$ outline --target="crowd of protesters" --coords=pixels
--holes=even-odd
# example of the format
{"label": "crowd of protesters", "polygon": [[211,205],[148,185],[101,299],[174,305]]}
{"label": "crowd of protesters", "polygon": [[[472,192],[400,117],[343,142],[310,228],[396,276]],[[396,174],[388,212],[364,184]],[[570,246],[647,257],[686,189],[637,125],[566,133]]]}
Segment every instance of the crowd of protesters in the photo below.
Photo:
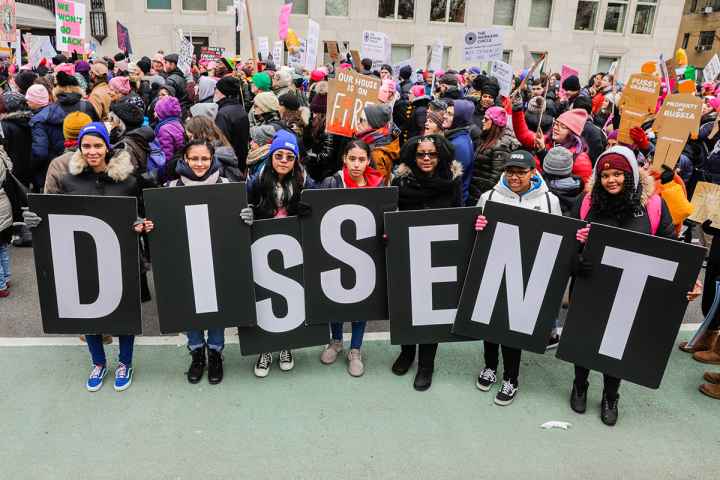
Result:
{"label": "crowd of protesters", "polygon": [[[0,298],[11,294],[9,244],[31,246],[31,229],[43,220],[25,208],[23,196],[27,191],[61,194],[141,196],[144,188],[202,185],[246,181],[250,206],[241,215],[249,226],[257,219],[302,215],[300,195],[305,188],[367,188],[398,186],[400,211],[483,205],[490,200],[670,238],[699,239],[709,247],[702,308],[707,315],[715,297],[715,280],[720,272],[720,248],[715,241],[720,227],[707,222],[699,226],[686,220],[693,211],[689,201],[697,181],[720,183],[720,147],[712,128],[720,109],[720,84],[698,84],[692,88],[704,99],[700,135],[689,140],[675,169],[650,170],[654,147],[651,119],[630,131],[633,144],[618,143],[622,83],[606,73],[597,73],[583,86],[578,77],[523,73],[514,78],[511,95],[503,97],[499,81],[478,67],[433,72],[403,67],[397,73],[387,64],[375,70],[369,58],[354,66],[349,58],[310,72],[266,62],[235,62],[229,58],[197,62],[183,72],[178,55],[161,53],[131,61],[122,52],[113,58],[77,59],[60,56],[18,69],[5,63],[1,68],[0,123],[3,149],[0,172]],[[379,103],[364,106],[353,139],[326,132],[329,82],[339,70],[352,69],[381,78]],[[477,379],[477,388],[486,392],[497,382],[500,351],[503,359],[502,381],[495,402],[508,406],[518,394],[521,350],[485,342],[485,364]],[[199,383],[207,366],[210,384],[223,381],[223,329],[187,332],[191,360],[186,379]],[[418,355],[415,390],[430,389],[438,344],[404,345],[391,370],[399,376],[407,373]],[[720,365],[720,312],[706,333],[693,345],[680,344],[700,362]],[[86,335],[93,366],[86,388],[99,390],[107,371],[102,335]],[[134,229],[139,235],[143,253],[142,300],[151,299],[146,274],[151,261],[147,242],[155,225],[140,209]],[[605,375],[601,411],[602,422],[612,426],[618,420],[619,379]],[[131,385],[133,336],[121,336],[115,388],[120,391]],[[362,341],[366,322],[354,322],[347,362],[350,376],[364,375]],[[570,400],[573,411],[585,413],[589,370],[577,365]],[[330,323],[329,342],[319,358],[323,364],[333,364],[343,351],[342,323]],[[720,374],[707,373],[700,391],[720,400]],[[269,375],[273,353],[259,354],[253,370],[257,378]],[[578,231],[579,251],[575,275],[588,275],[580,251],[590,232],[588,227]],[[281,371],[295,367],[291,349],[277,354]],[[475,228],[480,236],[488,221],[481,214]],[[557,346],[559,331],[554,331],[548,347]],[[675,89],[677,78],[663,83]],[[688,298],[700,295],[697,286]]]}

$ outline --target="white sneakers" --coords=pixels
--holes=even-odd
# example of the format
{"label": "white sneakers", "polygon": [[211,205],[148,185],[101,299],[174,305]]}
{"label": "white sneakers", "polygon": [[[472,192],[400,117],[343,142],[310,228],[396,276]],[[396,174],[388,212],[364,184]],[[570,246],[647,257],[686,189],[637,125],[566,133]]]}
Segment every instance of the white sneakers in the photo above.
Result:
{"label": "white sneakers", "polygon": [[[259,378],[264,378],[268,376],[273,359],[272,358],[272,353],[263,353],[259,355],[254,368],[254,375]],[[282,350],[279,354],[279,366],[282,371],[291,371],[294,367],[294,360],[291,350]]]}

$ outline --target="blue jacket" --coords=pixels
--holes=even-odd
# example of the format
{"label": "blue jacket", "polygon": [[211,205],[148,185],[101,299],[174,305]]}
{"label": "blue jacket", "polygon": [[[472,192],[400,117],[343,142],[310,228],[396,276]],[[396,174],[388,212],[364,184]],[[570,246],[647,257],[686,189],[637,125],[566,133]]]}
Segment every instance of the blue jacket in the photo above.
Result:
{"label": "blue jacket", "polygon": [[472,124],[472,118],[475,108],[474,104],[467,100],[457,100],[453,102],[454,110],[454,115],[451,130],[447,131],[445,135],[447,139],[454,146],[455,160],[459,161],[463,168],[462,180],[463,194],[463,205],[466,204],[469,194],[469,189],[472,177],[474,158],[474,148],[470,132],[470,128]]}
{"label": "blue jacket", "polygon": [[63,122],[67,114],[58,104],[50,104],[35,114],[32,118],[29,123],[32,133],[32,155],[31,160],[33,173],[38,173],[44,171],[48,166],[50,161],[64,153],[64,145]]}

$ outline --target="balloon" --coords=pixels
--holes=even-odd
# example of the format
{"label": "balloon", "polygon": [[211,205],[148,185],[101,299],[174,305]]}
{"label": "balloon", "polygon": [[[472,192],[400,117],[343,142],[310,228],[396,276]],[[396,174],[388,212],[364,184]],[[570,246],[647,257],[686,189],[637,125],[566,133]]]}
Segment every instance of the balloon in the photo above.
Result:
{"label": "balloon", "polygon": [[301,43],[297,35],[293,29],[289,28],[288,31],[287,36],[285,40],[288,51],[292,53],[296,53],[299,48]]}
{"label": "balloon", "polygon": [[675,61],[678,67],[686,66],[688,63],[688,59],[687,54],[685,50],[681,48],[679,48],[676,52],[675,57]]}

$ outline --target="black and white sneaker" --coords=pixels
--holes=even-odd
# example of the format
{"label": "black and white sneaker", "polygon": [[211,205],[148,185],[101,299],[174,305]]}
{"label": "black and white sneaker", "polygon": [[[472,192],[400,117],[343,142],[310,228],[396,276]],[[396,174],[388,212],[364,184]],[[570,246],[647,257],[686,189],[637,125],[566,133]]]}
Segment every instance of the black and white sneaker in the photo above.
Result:
{"label": "black and white sneaker", "polygon": [[518,387],[508,380],[504,380],[501,388],[497,395],[496,394],[495,402],[497,405],[504,406],[510,405],[513,401],[518,391]]}
{"label": "black and white sneaker", "polygon": [[486,392],[489,391],[493,384],[497,382],[496,371],[489,368],[484,368],[479,375],[476,382],[476,387],[482,391]]}
{"label": "black and white sneaker", "polygon": [[546,347],[546,351],[551,350],[557,348],[560,340],[560,336],[557,334],[553,334],[549,339]]}
{"label": "black and white sneaker", "polygon": [[281,350],[279,356],[279,366],[282,371],[289,371],[293,369],[294,365],[294,361],[293,356],[291,350]]}
{"label": "black and white sneaker", "polygon": [[263,353],[259,355],[254,368],[254,373],[256,377],[261,378],[266,377],[269,373],[272,362],[272,353]]}

